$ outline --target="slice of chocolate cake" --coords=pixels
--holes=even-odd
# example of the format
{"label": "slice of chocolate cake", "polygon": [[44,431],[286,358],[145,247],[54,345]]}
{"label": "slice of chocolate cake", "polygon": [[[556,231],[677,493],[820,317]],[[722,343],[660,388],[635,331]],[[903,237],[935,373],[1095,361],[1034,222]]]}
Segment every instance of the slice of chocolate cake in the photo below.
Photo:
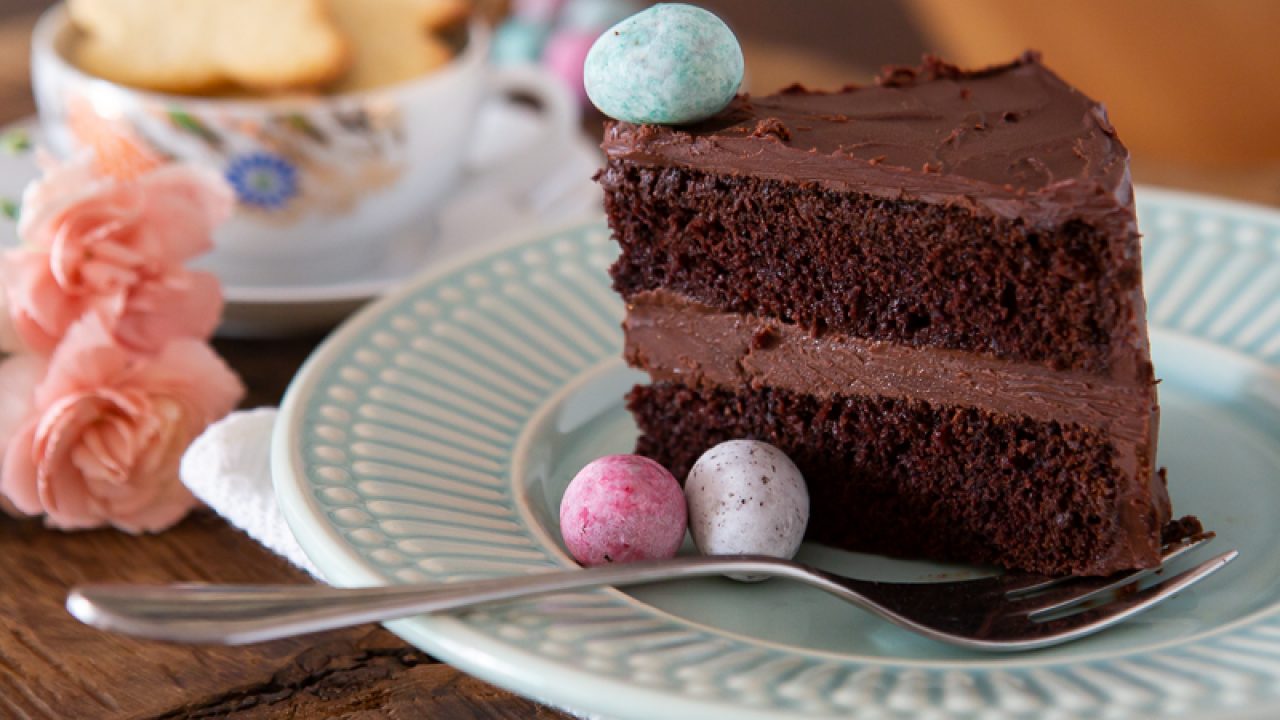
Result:
{"label": "slice of chocolate cake", "polygon": [[637,452],[658,459],[681,478],[704,449],[732,438],[759,438],[785,450],[805,474],[813,503],[809,539],[842,548],[982,563],[1047,573],[1101,574],[1158,564],[1161,532],[1171,518],[1163,476],[1153,471],[1158,407],[1149,350],[1128,156],[1101,106],[1063,82],[1030,53],[1007,65],[969,73],[932,59],[919,68],[889,70],[875,86],[822,94],[794,86],[768,98],[740,98],[711,121],[679,128],[612,122],[605,131],[606,166],[598,175],[611,228],[623,251],[611,274],[627,303],[626,358],[653,378],[627,399],[642,433]]}

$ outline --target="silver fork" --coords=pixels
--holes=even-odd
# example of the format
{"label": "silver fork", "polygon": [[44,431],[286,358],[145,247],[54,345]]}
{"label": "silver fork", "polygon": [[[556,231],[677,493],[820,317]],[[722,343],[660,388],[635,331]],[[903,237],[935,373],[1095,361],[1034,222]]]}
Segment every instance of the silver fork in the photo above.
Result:
{"label": "silver fork", "polygon": [[[1159,567],[1100,578],[1068,577],[1062,578],[1017,574],[953,582],[927,583],[890,583],[849,578],[785,560],[756,556],[702,556],[560,571],[461,583],[344,588],[310,585],[256,586],[214,585],[151,586],[120,584],[83,585],[72,590],[67,601],[68,611],[84,623],[106,630],[174,642],[245,644],[354,625],[596,586],[621,586],[713,575],[754,575],[787,578],[811,585],[902,627],[946,643],[977,650],[1010,651],[1046,647],[1090,635],[1143,612],[1220,569],[1238,555],[1234,549],[1144,589],[1125,592]],[[1164,546],[1162,565],[1210,541],[1212,532]],[[1115,594],[1109,601],[1067,615],[1063,612],[1105,596]]]}

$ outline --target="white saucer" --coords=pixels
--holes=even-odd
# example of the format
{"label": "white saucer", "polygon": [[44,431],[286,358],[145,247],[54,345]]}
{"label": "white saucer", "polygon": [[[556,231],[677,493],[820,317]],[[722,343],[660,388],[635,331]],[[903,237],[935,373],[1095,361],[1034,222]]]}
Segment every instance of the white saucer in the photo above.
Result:
{"label": "white saucer", "polygon": [[[470,160],[471,167],[482,168],[469,174],[437,218],[425,219],[400,235],[383,261],[351,277],[322,283],[249,283],[222,276],[226,304],[219,337],[280,337],[322,331],[334,325],[366,302],[387,292],[423,269],[461,249],[473,250],[513,229],[578,217],[600,206],[600,192],[590,178],[601,162],[598,149],[584,136],[573,136],[558,147],[549,145],[540,155],[543,161],[516,175],[505,172],[501,159],[539,134],[539,114],[519,104],[497,101],[481,110]],[[12,132],[26,133],[33,149],[15,152],[0,149],[0,200],[19,201],[24,186],[38,175],[35,148],[41,143],[37,118],[27,118],[0,129],[0,138]],[[15,222],[0,216],[0,248],[18,244]]]}

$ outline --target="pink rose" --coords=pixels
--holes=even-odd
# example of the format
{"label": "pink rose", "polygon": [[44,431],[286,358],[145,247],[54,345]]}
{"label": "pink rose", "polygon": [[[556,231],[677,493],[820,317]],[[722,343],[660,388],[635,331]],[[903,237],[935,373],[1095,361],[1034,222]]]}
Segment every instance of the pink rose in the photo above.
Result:
{"label": "pink rose", "polygon": [[119,346],[98,315],[90,315],[74,325],[48,361],[33,355],[13,356],[0,365],[0,491],[20,513],[45,516],[48,525],[65,529],[98,527],[107,524],[132,533],[163,530],[184,517],[196,501],[178,479],[179,460],[191,441],[208,425],[231,411],[244,391],[237,377],[205,343],[189,338],[172,339],[154,355],[136,355]]}
{"label": "pink rose", "polygon": [[0,277],[0,355],[23,352],[28,350],[17,331],[14,322],[8,310],[8,299],[4,284]]}
{"label": "pink rose", "polygon": [[46,161],[46,176],[31,185],[24,196],[19,231],[25,246],[0,255],[0,281],[5,287],[9,316],[17,336],[35,352],[50,353],[71,325],[88,312],[98,315],[117,341],[131,349],[153,353],[174,335],[204,339],[211,335],[221,314],[222,298],[214,276],[182,267],[186,261],[209,250],[213,227],[232,212],[233,193],[222,178],[209,171],[183,165],[160,165],[128,180],[98,173],[89,157],[69,163],[60,165]]}

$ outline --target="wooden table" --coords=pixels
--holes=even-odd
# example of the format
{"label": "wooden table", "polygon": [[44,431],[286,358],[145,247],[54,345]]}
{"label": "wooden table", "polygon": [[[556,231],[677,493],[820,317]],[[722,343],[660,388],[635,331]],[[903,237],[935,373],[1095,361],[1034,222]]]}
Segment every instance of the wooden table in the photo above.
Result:
{"label": "wooden table", "polygon": [[[39,522],[0,518],[0,718],[375,718],[549,718],[565,716],[467,676],[415,650],[380,628],[368,627],[242,648],[168,646],[107,635],[82,626],[67,615],[62,604],[69,586],[86,581],[310,582],[309,578],[205,510],[159,536],[133,537],[112,531],[67,533],[44,530]],[[745,36],[748,58],[756,58],[757,82],[777,85],[790,78],[807,78],[819,85],[832,85],[845,68],[876,59],[903,63],[919,55],[920,41],[903,23],[902,12],[882,3],[829,0],[800,3],[783,17],[774,17],[776,5],[762,0],[718,0],[705,3],[727,14]],[[320,337],[266,341],[217,341],[217,350],[239,371],[250,391],[244,406],[275,404],[295,371]],[[34,111],[27,79],[27,38],[36,13],[48,0],[6,0],[0,11],[0,124],[27,116]],[[875,39],[860,46],[844,43],[843,27],[860,27],[859,23],[879,23]],[[838,22],[818,23],[811,15],[862,14]],[[1262,199],[1280,203],[1280,191],[1269,187]],[[1169,175],[1170,184],[1195,184],[1185,175]],[[751,27],[762,28],[763,42],[752,39]],[[827,53],[812,54],[814,42],[826,47]],[[833,29],[813,36],[812,27]]]}

